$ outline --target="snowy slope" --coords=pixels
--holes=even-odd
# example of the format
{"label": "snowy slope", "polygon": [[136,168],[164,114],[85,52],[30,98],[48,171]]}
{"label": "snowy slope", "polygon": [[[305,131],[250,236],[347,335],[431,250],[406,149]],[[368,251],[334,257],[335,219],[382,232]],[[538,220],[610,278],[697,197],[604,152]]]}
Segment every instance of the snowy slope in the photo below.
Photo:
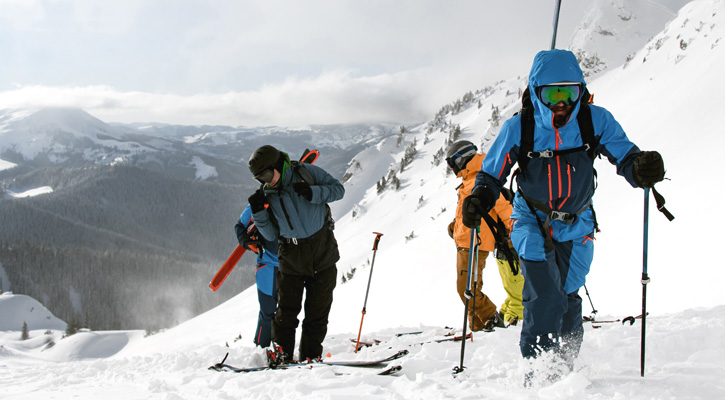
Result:
{"label": "snowy slope", "polygon": [[574,34],[569,44],[569,48],[576,54],[582,66],[585,76],[591,80],[597,77],[607,70],[619,66],[640,49],[642,44],[661,31],[661,27],[676,16],[676,12],[689,0],[596,0],[576,29]]}
{"label": "snowy slope", "polygon": [[24,295],[14,295],[11,293],[2,293],[0,296],[0,315],[2,315],[2,319],[0,319],[0,331],[20,331],[23,323],[27,324],[29,330],[47,330],[45,329],[65,330],[67,324],[57,318],[39,302],[35,299]]}
{"label": "snowy slope", "polygon": [[[74,147],[81,143],[109,147],[126,147],[126,150],[131,150],[132,146],[124,146],[120,139],[123,133],[121,129],[111,127],[87,113],[78,109],[56,108],[44,109],[6,110],[0,110],[0,152],[10,150],[21,155],[26,159],[33,159],[40,154],[48,152],[52,155],[63,158],[65,153],[72,152]],[[98,155],[93,153],[88,153],[85,157],[93,157]],[[19,136],[18,132],[24,133]]]}
{"label": "snowy slope", "polygon": [[[0,349],[0,392],[8,399],[39,399],[48,397],[201,399],[208,398],[440,399],[444,398],[547,399],[719,399],[725,391],[725,336],[725,295],[720,289],[724,274],[720,258],[708,257],[723,218],[717,214],[705,217],[715,223],[700,224],[700,210],[715,210],[718,188],[708,189],[720,181],[713,157],[700,157],[701,148],[721,148],[725,141],[717,132],[725,120],[717,110],[725,52],[720,42],[725,34],[725,2],[699,1],[688,4],[672,22],[623,67],[616,69],[589,83],[597,103],[611,110],[634,142],[644,149],[655,149],[663,153],[670,180],[658,185],[677,220],[670,222],[653,209],[650,213],[649,273],[653,281],[648,285],[647,366],[645,379],[639,376],[640,325],[603,324],[600,329],[586,325],[584,343],[575,371],[556,384],[525,389],[520,386],[528,366],[520,357],[518,347],[519,327],[478,334],[466,346],[466,372],[453,379],[449,371],[460,362],[460,343],[415,344],[443,336],[446,326],[460,327],[464,311],[455,291],[455,249],[445,230],[453,216],[458,180],[446,172],[444,162],[434,165],[434,155],[443,148],[453,126],[461,125],[461,138],[480,143],[484,152],[496,130],[492,112],[497,108],[504,119],[515,111],[521,78],[502,82],[484,91],[466,109],[412,129],[401,145],[388,141],[355,156],[345,202],[338,205],[336,232],[342,256],[337,268],[347,281],[337,287],[325,347],[335,358],[369,358],[405,347],[412,353],[400,361],[404,371],[398,378],[371,376],[371,371],[324,367],[309,370],[271,371],[243,375],[221,374],[204,370],[229,352],[228,362],[239,365],[262,365],[264,355],[250,343],[258,308],[254,287],[217,308],[167,331],[142,339],[135,333],[115,334],[97,354],[88,353],[65,362],[48,362],[75,353],[93,338],[91,331],[63,340],[45,352],[22,348],[16,339],[5,341]],[[614,174],[614,166],[598,161],[600,184],[594,199],[602,231],[598,236],[595,259],[587,285],[602,319],[639,314],[641,297],[642,193]],[[384,339],[383,345],[354,354],[349,338],[356,337],[369,276],[371,284],[362,337]],[[504,300],[496,269],[486,268],[483,288],[497,303]],[[393,164],[401,188],[377,193],[375,184]],[[416,159],[400,173],[399,164],[405,149],[416,139]],[[384,232],[371,276],[373,231]],[[423,334],[395,337],[395,333],[423,330]]]}

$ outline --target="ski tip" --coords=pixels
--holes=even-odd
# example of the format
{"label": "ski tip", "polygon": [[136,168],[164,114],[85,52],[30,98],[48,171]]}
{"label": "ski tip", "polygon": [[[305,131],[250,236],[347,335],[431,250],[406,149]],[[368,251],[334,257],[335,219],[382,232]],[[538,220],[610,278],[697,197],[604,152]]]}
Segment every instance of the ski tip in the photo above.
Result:
{"label": "ski tip", "polygon": [[394,366],[389,367],[378,373],[377,375],[386,376],[391,376],[396,374],[400,371],[402,370],[402,366],[398,365],[394,365]]}

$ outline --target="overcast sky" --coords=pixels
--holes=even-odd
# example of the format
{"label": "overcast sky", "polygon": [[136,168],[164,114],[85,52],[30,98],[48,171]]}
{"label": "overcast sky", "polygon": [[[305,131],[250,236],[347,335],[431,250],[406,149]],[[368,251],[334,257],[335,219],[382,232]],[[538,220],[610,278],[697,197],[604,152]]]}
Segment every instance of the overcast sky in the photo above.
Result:
{"label": "overcast sky", "polygon": [[[360,122],[422,122],[433,117],[441,106],[496,81],[527,74],[536,51],[550,48],[555,0],[197,0],[0,0],[0,109],[45,106],[80,107],[106,122],[161,122],[177,124],[222,124],[235,126],[294,125]],[[593,0],[563,0],[557,47],[565,48],[575,27]]]}

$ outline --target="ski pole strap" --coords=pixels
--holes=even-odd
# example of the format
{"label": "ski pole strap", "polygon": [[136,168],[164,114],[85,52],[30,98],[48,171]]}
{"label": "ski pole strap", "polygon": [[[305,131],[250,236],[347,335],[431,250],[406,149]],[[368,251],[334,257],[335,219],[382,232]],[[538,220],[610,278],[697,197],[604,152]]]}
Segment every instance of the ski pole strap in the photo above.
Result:
{"label": "ski pole strap", "polygon": [[376,236],[375,241],[374,239],[373,251],[377,251],[379,242],[382,235],[383,235],[382,233],[374,232],[373,232]]}
{"label": "ski pole strap", "polygon": [[506,229],[502,221],[499,219],[497,224],[489,214],[484,214],[482,216],[493,236],[499,251],[501,251],[508,262],[513,275],[516,276],[519,272],[514,263],[515,259],[508,245],[506,237]]}
{"label": "ski pole strap", "polygon": [[664,197],[653,187],[652,188],[652,192],[654,196],[657,208],[661,213],[663,213],[668,220],[671,221],[675,218],[665,207],[665,201]]}

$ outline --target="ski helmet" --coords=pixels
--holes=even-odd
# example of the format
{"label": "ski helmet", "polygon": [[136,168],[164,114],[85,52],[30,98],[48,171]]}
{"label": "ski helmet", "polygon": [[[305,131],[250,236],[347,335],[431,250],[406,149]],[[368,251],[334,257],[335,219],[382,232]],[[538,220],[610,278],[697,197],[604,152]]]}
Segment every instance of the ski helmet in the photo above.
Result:
{"label": "ski helmet", "polygon": [[450,146],[447,153],[446,162],[456,175],[465,168],[467,164],[477,153],[477,147],[470,141],[463,140],[454,143]]}
{"label": "ski helmet", "polygon": [[257,176],[267,170],[275,168],[280,157],[281,157],[281,153],[274,147],[270,145],[264,145],[253,152],[249,159],[248,166],[251,173],[255,176]]}

